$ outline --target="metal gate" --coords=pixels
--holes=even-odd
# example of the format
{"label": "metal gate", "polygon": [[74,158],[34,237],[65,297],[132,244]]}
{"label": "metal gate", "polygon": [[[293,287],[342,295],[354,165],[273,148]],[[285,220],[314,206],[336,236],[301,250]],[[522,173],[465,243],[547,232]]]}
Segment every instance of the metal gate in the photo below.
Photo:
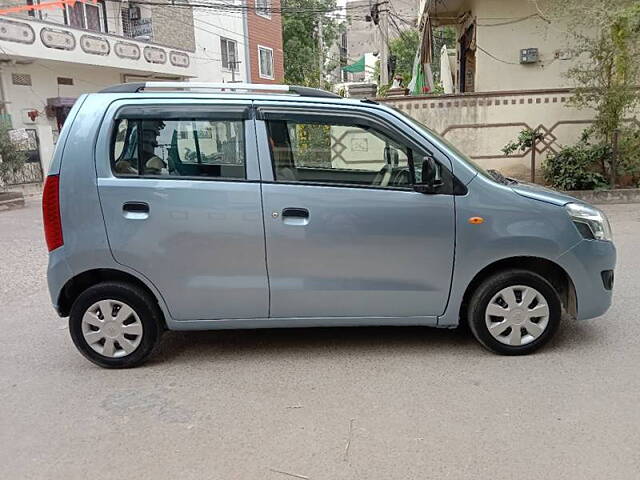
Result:
{"label": "metal gate", "polygon": [[25,163],[21,169],[14,173],[9,173],[7,181],[7,185],[18,185],[32,183],[42,183],[43,179],[43,173],[40,159],[39,146],[39,141],[36,129],[23,129],[26,133],[26,137],[24,141],[20,142],[20,146],[19,150],[24,152],[26,155]]}

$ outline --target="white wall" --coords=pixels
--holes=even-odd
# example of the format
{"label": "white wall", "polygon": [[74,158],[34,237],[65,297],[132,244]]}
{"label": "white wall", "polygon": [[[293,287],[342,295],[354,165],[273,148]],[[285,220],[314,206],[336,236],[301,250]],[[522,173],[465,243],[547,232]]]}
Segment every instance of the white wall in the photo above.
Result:
{"label": "white wall", "polygon": [[[60,62],[36,62],[29,64],[1,64],[0,69],[0,76],[4,89],[7,113],[11,116],[13,128],[36,129],[39,141],[41,162],[45,176],[47,171],[58,135],[57,123],[55,118],[48,118],[45,110],[47,99],[54,97],[71,97],[76,98],[84,93],[94,92],[102,88],[122,82],[123,72],[116,69],[84,66]],[[21,86],[12,84],[12,73],[29,74],[32,82],[32,86]],[[70,86],[57,84],[57,77],[67,77],[73,79],[74,85]],[[38,116],[34,122],[28,121],[24,110],[38,110]]]}
{"label": "white wall", "polygon": [[245,38],[243,14],[239,12],[220,12],[210,9],[195,9],[194,14],[194,27],[196,50],[192,58],[195,68],[196,77],[191,81],[218,82],[230,82],[232,78],[232,71],[222,68],[221,37],[236,41],[237,50],[237,59],[242,62],[235,73],[235,81],[247,81],[247,61],[245,57]]}
{"label": "white wall", "polygon": [[[34,59],[42,61],[67,62],[71,64],[86,65],[124,69],[136,70],[145,74],[152,72],[159,75],[169,75],[185,77],[193,76],[195,71],[193,59],[190,52],[175,48],[153,45],[155,49],[163,50],[168,58],[164,63],[157,63],[145,60],[143,52],[145,47],[151,44],[133,39],[121,37],[112,37],[98,32],[94,33],[69,27],[59,27],[28,17],[21,17],[13,20],[0,18],[0,22],[6,22],[1,26],[7,29],[9,38],[0,40],[0,53],[13,58]],[[69,50],[47,47],[43,42],[41,34],[44,29],[62,30],[75,39],[75,47]],[[87,53],[80,46],[81,37],[86,34],[99,37],[109,43],[109,52],[103,55]],[[122,41],[137,45],[140,51],[140,58],[120,58],[115,50],[115,45]],[[173,49],[181,56],[188,56],[190,61],[189,66],[177,66],[171,63],[169,53]],[[23,34],[32,35],[33,43],[22,43],[21,39]],[[7,25],[6,20],[14,23]],[[119,23],[114,28],[120,29]]]}
{"label": "white wall", "polygon": [[[11,116],[14,128],[35,128],[33,123],[23,123],[23,109],[36,110],[40,113],[34,124],[41,125],[50,125],[57,131],[55,119],[47,119],[44,111],[46,106],[47,98],[58,97],[77,97],[84,93],[90,93],[122,81],[122,72],[116,69],[85,66],[59,62],[45,62],[40,61],[27,64],[3,64],[0,68],[4,86],[8,112]],[[12,73],[31,74],[32,86],[13,85],[12,81]],[[70,86],[57,84],[57,77],[68,77],[73,79],[74,85]]]}

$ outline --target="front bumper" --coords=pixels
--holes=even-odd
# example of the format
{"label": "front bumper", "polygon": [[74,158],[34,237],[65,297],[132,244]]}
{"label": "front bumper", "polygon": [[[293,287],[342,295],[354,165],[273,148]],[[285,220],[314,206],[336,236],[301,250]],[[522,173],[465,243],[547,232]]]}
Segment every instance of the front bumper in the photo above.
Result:
{"label": "front bumper", "polygon": [[[612,242],[593,240],[583,240],[557,259],[558,264],[563,267],[570,277],[575,288],[577,305],[577,319],[583,320],[603,315],[611,307],[612,295],[612,288],[613,278],[613,272],[616,262],[616,249]],[[607,284],[606,277],[611,275],[611,284]]]}

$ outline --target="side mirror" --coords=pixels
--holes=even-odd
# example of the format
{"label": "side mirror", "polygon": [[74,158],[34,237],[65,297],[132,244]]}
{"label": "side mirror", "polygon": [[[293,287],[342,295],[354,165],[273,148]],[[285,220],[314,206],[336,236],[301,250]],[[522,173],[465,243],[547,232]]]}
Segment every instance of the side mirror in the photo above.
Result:
{"label": "side mirror", "polygon": [[421,174],[422,172],[422,178],[420,183],[418,183],[414,186],[414,190],[420,193],[431,194],[436,193],[438,187],[442,186],[442,181],[439,172],[439,166],[433,157],[429,155],[423,158]]}

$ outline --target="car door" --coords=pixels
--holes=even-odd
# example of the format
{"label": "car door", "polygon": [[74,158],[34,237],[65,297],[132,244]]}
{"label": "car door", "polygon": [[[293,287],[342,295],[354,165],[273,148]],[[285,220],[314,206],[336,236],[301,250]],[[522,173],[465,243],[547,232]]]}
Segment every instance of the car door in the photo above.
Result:
{"label": "car door", "polygon": [[115,261],[138,272],[154,284],[166,302],[171,315],[178,320],[249,318],[266,318],[268,314],[268,292],[262,212],[256,147],[254,122],[249,117],[250,102],[222,103],[177,101],[160,104],[152,100],[116,102],[107,115],[103,131],[112,132],[101,136],[97,152],[98,188],[110,247]]}
{"label": "car door", "polygon": [[[267,137],[260,152],[267,255],[271,299],[270,316],[275,318],[304,317],[434,317],[443,313],[448,299],[454,259],[454,198],[450,187],[447,193],[427,194],[415,192],[413,185],[419,179],[422,159],[429,152],[389,123],[357,111],[272,108],[263,105],[258,111],[258,138]],[[451,188],[453,177],[439,162],[441,174],[446,175]]]}

